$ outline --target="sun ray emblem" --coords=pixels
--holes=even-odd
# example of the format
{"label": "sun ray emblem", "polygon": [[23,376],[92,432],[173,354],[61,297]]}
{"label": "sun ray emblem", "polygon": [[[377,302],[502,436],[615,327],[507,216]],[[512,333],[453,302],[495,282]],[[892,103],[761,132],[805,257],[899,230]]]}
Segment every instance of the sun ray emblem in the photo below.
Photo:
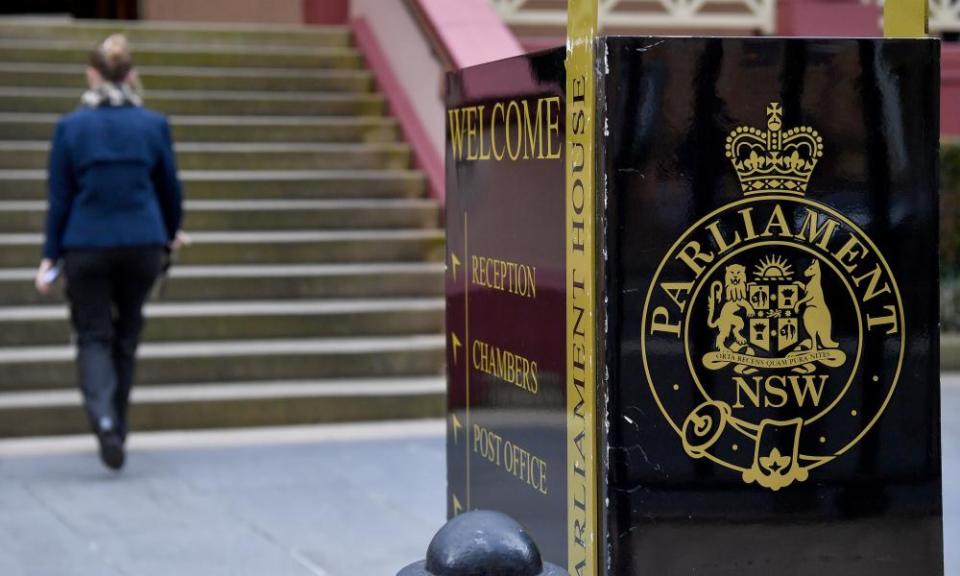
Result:
{"label": "sun ray emblem", "polygon": [[776,255],[771,255],[761,260],[755,267],[754,273],[757,279],[776,280],[790,280],[794,274],[791,266],[786,259]]}

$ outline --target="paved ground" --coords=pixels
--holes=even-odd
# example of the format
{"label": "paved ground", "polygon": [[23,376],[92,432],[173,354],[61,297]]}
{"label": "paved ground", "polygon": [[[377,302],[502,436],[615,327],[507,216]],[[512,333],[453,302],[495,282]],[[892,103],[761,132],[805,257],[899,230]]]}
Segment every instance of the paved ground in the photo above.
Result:
{"label": "paved ground", "polygon": [[960,375],[943,375],[942,380],[942,430],[944,509],[944,538],[946,558],[946,576],[960,576]]}
{"label": "paved ground", "polygon": [[[84,438],[0,442],[0,576],[392,576],[402,565],[421,557],[432,534],[443,522],[445,512],[443,422],[430,421],[399,424],[295,428],[253,431],[139,435],[135,437],[130,465],[121,477],[103,471],[94,459],[92,440]],[[945,533],[948,576],[960,575],[960,376],[944,377],[944,439]]]}
{"label": "paved ground", "polygon": [[135,437],[130,465],[121,477],[102,470],[92,456],[93,445],[84,438],[65,443],[7,442],[0,444],[0,576],[392,576],[402,566],[421,557],[432,535],[445,520],[443,421],[399,425],[287,429],[261,433],[158,435]]}

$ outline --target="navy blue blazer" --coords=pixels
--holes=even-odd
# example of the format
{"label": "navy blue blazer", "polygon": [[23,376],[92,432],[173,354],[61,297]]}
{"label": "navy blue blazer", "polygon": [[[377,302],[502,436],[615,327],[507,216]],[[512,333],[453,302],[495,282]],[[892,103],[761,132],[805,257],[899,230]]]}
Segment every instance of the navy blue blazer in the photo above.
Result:
{"label": "navy blue blazer", "polygon": [[55,260],[70,249],[100,249],[104,248],[165,246],[180,228],[182,213],[182,193],[177,174],[169,123],[163,115],[144,108],[129,106],[118,107],[102,106],[97,108],[84,108],[62,117],[56,128],[49,160],[49,204],[43,257]]}

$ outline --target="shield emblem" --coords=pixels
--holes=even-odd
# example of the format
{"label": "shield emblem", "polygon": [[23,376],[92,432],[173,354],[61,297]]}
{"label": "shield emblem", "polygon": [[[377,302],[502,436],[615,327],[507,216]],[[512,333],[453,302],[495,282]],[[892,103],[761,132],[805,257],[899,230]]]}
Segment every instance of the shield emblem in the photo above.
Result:
{"label": "shield emblem", "polygon": [[782,351],[796,344],[799,337],[799,327],[797,318],[779,318],[778,323],[777,337],[778,343],[778,350]]}
{"label": "shield emblem", "polygon": [[766,351],[770,350],[770,328],[769,319],[763,318],[755,318],[750,320],[749,327],[749,339],[752,345]]}
{"label": "shield emblem", "polygon": [[767,310],[770,306],[770,299],[769,286],[766,285],[750,284],[749,289],[749,301],[755,310]]}
{"label": "shield emblem", "polygon": [[778,308],[783,309],[792,309],[795,307],[800,295],[799,285],[795,284],[783,284],[778,286]]}

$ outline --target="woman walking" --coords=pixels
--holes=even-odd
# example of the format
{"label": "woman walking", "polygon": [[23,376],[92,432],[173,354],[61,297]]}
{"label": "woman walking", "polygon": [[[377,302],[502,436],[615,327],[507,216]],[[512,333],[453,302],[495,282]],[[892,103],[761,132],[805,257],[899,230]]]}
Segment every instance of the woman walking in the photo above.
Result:
{"label": "woman walking", "polygon": [[56,274],[56,262],[62,261],[73,329],[76,335],[78,375],[90,424],[99,441],[101,461],[114,471],[123,467],[129,394],[134,380],[135,356],[143,326],[142,307],[163,267],[168,249],[177,249],[185,238],[179,231],[182,215],[181,187],[177,175],[169,124],[164,116],[143,108],[130,50],[124,36],[110,36],[92,52],[87,72],[89,90],[82,95],[82,107],[62,118],[55,129],[49,163],[49,201],[43,257],[36,278],[36,289],[47,294]]}

